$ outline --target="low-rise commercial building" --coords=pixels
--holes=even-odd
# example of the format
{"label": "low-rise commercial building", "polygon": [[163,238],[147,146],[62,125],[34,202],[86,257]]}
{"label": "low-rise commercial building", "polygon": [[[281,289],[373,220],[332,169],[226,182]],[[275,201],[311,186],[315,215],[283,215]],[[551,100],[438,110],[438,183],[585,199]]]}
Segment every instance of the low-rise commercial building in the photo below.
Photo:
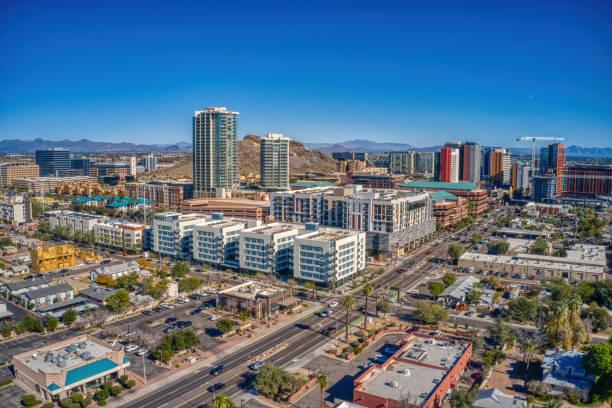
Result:
{"label": "low-rise commercial building", "polygon": [[101,275],[105,275],[114,280],[122,276],[126,276],[132,273],[139,273],[141,269],[140,264],[135,261],[131,261],[123,263],[101,267],[95,269],[90,272],[90,279],[95,282]]}
{"label": "low-rise commercial building", "polygon": [[461,341],[453,341],[447,338],[422,335],[413,333],[406,337],[397,352],[382,364],[375,364],[354,380],[353,403],[368,408],[400,408],[406,406],[429,408],[441,406],[442,402],[451,389],[456,387],[459,379],[470,359],[472,354],[472,347],[470,343]]}
{"label": "low-rise commercial building", "polygon": [[418,190],[432,192],[441,191],[445,191],[459,197],[465,198],[472,205],[471,213],[474,215],[479,215],[485,213],[489,207],[489,199],[487,194],[487,190],[478,188],[477,186],[472,183],[466,181],[453,183],[453,182],[414,181],[397,185],[397,189],[412,190]]}
{"label": "low-rise commercial building", "polygon": [[95,288],[89,287],[79,291],[79,296],[89,301],[91,301],[101,305],[105,303],[106,299],[110,296],[116,293],[117,289],[113,288]]}
{"label": "low-rise commercial building", "polygon": [[292,269],[293,263],[293,246],[295,237],[299,234],[300,230],[298,226],[293,224],[275,223],[265,225],[243,230],[239,233],[240,257],[239,262],[240,268],[263,273],[274,274],[286,274]]}
{"label": "low-rise commercial building", "polygon": [[142,198],[153,201],[156,206],[168,209],[179,210],[184,200],[193,198],[193,184],[159,181],[161,182],[137,183],[125,183],[126,194],[132,197]]}
{"label": "low-rise commercial building", "polygon": [[38,273],[49,271],[62,268],[69,268],[76,265],[76,254],[75,249],[72,245],[64,244],[65,245],[43,247],[34,249],[31,250],[31,268]]}
{"label": "low-rise commercial building", "polygon": [[43,399],[58,403],[62,399],[74,392],[86,393],[96,388],[105,381],[114,379],[123,374],[130,363],[124,356],[123,346],[119,344],[112,346],[92,336],[82,335],[15,355],[12,360],[16,378],[39,395]]}
{"label": "low-rise commercial building", "polygon": [[126,251],[137,251],[143,249],[143,242],[144,232],[148,227],[144,225],[117,220],[111,220],[103,223],[99,223],[95,224],[93,230],[96,243],[107,247],[119,249]]}
{"label": "low-rise commercial building", "polygon": [[72,299],[74,296],[74,290],[68,283],[60,283],[50,286],[32,290],[20,294],[19,296],[24,306],[32,304],[34,309],[37,309],[54,303],[63,302]]}
{"label": "low-rise commercial building", "polygon": [[256,319],[260,319],[268,317],[278,309],[280,303],[292,297],[292,292],[290,288],[268,285],[263,285],[257,282],[249,281],[221,291],[217,294],[217,304],[225,310],[235,313],[239,313],[243,311],[248,311],[250,316]]}
{"label": "low-rise commercial building", "polygon": [[51,278],[45,276],[33,278],[10,282],[3,284],[2,289],[5,297],[16,296],[29,291],[43,288],[51,286],[52,282]]}
{"label": "low-rise commercial building", "polygon": [[231,199],[215,199],[202,198],[198,199],[185,200],[180,207],[183,214],[196,214],[211,215],[217,213],[224,214],[225,217],[248,219],[263,221],[270,212],[270,205],[268,201],[261,201],[241,199],[229,200]]}
{"label": "low-rise commercial building", "polygon": [[297,279],[310,281],[326,285],[336,285],[341,284],[361,271],[365,269],[366,249],[366,233],[361,231],[354,231],[322,227],[317,224],[307,224],[304,232],[294,238],[293,249],[293,276]]}
{"label": "low-rise commercial building", "polygon": [[437,224],[443,228],[450,226],[468,216],[468,201],[461,197],[456,196],[444,190],[440,190],[432,194],[433,203],[433,212]]}
{"label": "low-rise commercial building", "polygon": [[21,188],[30,193],[41,194],[56,193],[56,192],[60,186],[79,185],[83,183],[94,183],[96,182],[95,178],[84,176],[71,176],[67,177],[31,177],[16,179],[13,180],[12,184],[16,187]]}

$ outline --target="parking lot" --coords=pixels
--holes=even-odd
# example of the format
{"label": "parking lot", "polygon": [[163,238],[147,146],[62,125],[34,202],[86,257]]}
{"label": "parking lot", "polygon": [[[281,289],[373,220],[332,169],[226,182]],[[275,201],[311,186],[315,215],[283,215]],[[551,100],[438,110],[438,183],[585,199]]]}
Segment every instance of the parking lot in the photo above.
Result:
{"label": "parking lot", "polygon": [[22,407],[21,400],[26,393],[18,386],[13,383],[2,387],[0,387],[0,401],[2,401],[2,407]]}

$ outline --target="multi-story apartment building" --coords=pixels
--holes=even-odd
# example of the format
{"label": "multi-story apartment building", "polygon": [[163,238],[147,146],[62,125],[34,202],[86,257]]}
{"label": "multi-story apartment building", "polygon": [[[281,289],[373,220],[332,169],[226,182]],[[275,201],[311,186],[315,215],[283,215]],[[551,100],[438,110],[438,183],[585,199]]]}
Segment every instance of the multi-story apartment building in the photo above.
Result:
{"label": "multi-story apartment building", "polygon": [[432,202],[429,194],[417,191],[367,190],[358,185],[344,188],[326,187],[274,193],[270,194],[270,213],[276,220],[284,222],[307,223],[314,222],[322,225],[367,232],[367,248],[385,253],[400,254],[429,238],[435,231]]}
{"label": "multi-story apartment building", "polygon": [[342,283],[365,268],[366,250],[366,233],[362,231],[352,231],[319,226],[318,224],[307,224],[304,232],[294,238],[293,251],[293,275],[296,279],[312,281],[316,283],[335,286]]}
{"label": "multi-story apartment building", "polygon": [[153,221],[153,251],[162,255],[173,257],[186,258],[192,254],[193,244],[193,229],[195,225],[204,224],[211,218],[203,215],[189,214],[182,214],[173,212],[157,213]]}
{"label": "multi-story apartment building", "polygon": [[36,164],[39,166],[39,174],[42,176],[57,176],[60,170],[70,170],[71,166],[70,152],[67,150],[59,148],[54,148],[52,149],[36,150],[35,155]]}
{"label": "multi-story apartment building", "polygon": [[299,227],[293,224],[277,223],[273,223],[243,230],[239,233],[239,262],[240,268],[258,272],[276,275],[281,274],[286,275],[292,270],[293,264],[293,251],[294,239],[300,232]]}
{"label": "multi-story apartment building", "polygon": [[462,147],[463,154],[462,163],[462,180],[477,184],[480,182],[481,154],[481,145],[467,141]]}
{"label": "multi-story apartment building", "polygon": [[559,196],[557,188],[558,184],[558,177],[554,175],[548,174],[550,175],[537,175],[533,177],[533,183],[532,200],[539,202],[552,202]]}
{"label": "multi-story apartment building", "polygon": [[429,178],[434,176],[434,152],[416,152],[414,160],[414,175],[416,175]]}
{"label": "multi-story apartment building", "polygon": [[224,198],[226,194],[238,186],[238,175],[237,144],[236,140],[238,112],[234,112],[222,107],[210,107],[200,111],[196,111],[193,118],[193,164],[194,196],[198,198],[217,197]]}
{"label": "multi-story apartment building", "polygon": [[410,176],[415,172],[415,151],[392,151],[388,153],[389,159],[389,172],[396,174],[400,174]]}
{"label": "multi-story apartment building", "polygon": [[260,146],[260,183],[263,188],[270,189],[289,189],[289,153],[290,139],[280,134],[275,134],[269,133],[266,137],[261,139]]}
{"label": "multi-story apartment building", "polygon": [[108,217],[99,215],[82,213],[69,210],[57,210],[53,211],[49,211],[44,214],[46,220],[50,223],[52,228],[59,227],[66,228],[74,233],[75,231],[86,232],[93,231],[95,225],[101,222],[103,222],[109,219]]}
{"label": "multi-story apartment building", "polygon": [[465,198],[472,205],[471,215],[477,215],[485,213],[489,207],[489,199],[487,190],[478,188],[477,186],[469,182],[451,183],[438,182],[420,181],[413,181],[408,183],[398,185],[398,189],[433,192],[444,191],[448,192],[456,196]]}
{"label": "multi-story apartment building", "polygon": [[492,182],[499,185],[509,185],[511,180],[511,158],[506,149],[501,148],[499,149],[495,149],[489,152],[490,157],[489,161],[490,165],[490,170],[489,172]]}
{"label": "multi-story apartment building", "polygon": [[152,154],[146,154],[148,155],[144,155],[141,159],[141,165],[144,166],[145,170],[148,171],[152,171],[156,170],[157,166],[157,162],[156,157]]}
{"label": "multi-story apartment building", "polygon": [[215,214],[209,222],[194,226],[193,233],[193,259],[213,265],[221,265],[229,267],[237,267],[239,264],[239,255],[240,247],[239,243],[240,233],[243,230],[261,225],[260,221],[240,219],[226,219],[220,214]]}
{"label": "multi-story apartment building", "polygon": [[458,182],[460,178],[460,170],[461,166],[460,157],[460,150],[456,148],[445,147],[440,149],[440,166],[439,181],[444,182]]}
{"label": "multi-story apartment building", "polygon": [[0,164],[0,187],[6,187],[12,185],[14,180],[23,179],[21,178],[38,177],[39,175],[39,166],[35,164],[28,163],[22,162],[9,162]]}
{"label": "multi-story apartment building", "polygon": [[126,183],[125,186],[127,196],[147,199],[153,201],[159,207],[170,209],[179,209],[185,199],[192,198],[193,191],[191,187],[180,183],[162,182],[151,182],[149,183]]}
{"label": "multi-story apartment building", "polygon": [[9,224],[18,225],[31,221],[31,205],[29,200],[25,200],[21,195],[7,200],[0,201],[0,221]]}
{"label": "multi-story apartment building", "polygon": [[32,249],[30,254],[31,260],[31,267],[35,272],[40,273],[62,268],[69,268],[76,265],[76,253],[75,249],[72,245],[66,244],[64,245],[50,246]]}
{"label": "multi-story apartment building", "polygon": [[148,227],[141,224],[131,223],[120,220],[110,220],[102,223],[98,223],[93,226],[94,235],[96,243],[111,248],[122,249],[126,251],[137,251],[143,249],[143,238]]}
{"label": "multi-story apartment building", "polygon": [[63,302],[74,298],[74,290],[68,283],[58,283],[58,284],[22,293],[19,297],[20,297],[24,306],[32,304],[34,309],[38,309],[54,303]]}
{"label": "multi-story apartment building", "polygon": [[612,195],[612,166],[596,165],[575,165],[565,169],[561,172],[562,184],[561,195],[571,195],[581,196],[590,195],[594,196],[599,195]]}
{"label": "multi-story apartment building", "polygon": [[530,181],[531,167],[529,164],[522,162],[516,162],[512,164],[511,171],[511,183],[512,189],[516,191],[523,192],[530,188]]}

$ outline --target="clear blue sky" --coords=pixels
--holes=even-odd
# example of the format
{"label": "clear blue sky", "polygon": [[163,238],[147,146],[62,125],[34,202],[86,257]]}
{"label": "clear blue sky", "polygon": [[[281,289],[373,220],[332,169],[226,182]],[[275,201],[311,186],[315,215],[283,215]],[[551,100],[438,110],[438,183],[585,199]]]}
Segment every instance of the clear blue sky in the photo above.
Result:
{"label": "clear blue sky", "polygon": [[407,1],[245,1],[3,1],[0,6],[0,138],[86,139],[143,143],[167,143],[190,140],[192,111],[209,106],[224,106],[240,112],[239,134],[284,133],[302,142],[340,141],[359,138],[427,146],[458,139],[498,145],[516,145],[515,136],[566,136],[566,144],[610,147],[612,138],[612,10],[610,1]]}

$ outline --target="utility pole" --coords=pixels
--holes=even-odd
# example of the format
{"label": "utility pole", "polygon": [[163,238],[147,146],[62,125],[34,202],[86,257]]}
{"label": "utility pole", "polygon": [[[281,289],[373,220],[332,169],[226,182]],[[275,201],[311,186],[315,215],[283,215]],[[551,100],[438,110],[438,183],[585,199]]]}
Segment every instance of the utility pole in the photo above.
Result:
{"label": "utility pole", "polygon": [[145,388],[147,385],[146,372],[145,355],[145,354],[142,355],[143,363],[143,368],[144,382]]}

